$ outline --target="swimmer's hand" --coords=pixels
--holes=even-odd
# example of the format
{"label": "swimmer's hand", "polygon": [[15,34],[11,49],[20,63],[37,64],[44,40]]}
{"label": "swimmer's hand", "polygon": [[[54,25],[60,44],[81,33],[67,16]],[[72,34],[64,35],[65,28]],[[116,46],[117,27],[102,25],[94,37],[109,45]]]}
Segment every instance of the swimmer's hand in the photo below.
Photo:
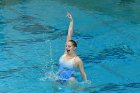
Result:
{"label": "swimmer's hand", "polygon": [[90,80],[86,80],[82,83],[87,84],[91,84],[91,81]]}
{"label": "swimmer's hand", "polygon": [[66,17],[67,17],[71,20],[69,21],[73,21],[73,20],[72,16],[68,11]]}

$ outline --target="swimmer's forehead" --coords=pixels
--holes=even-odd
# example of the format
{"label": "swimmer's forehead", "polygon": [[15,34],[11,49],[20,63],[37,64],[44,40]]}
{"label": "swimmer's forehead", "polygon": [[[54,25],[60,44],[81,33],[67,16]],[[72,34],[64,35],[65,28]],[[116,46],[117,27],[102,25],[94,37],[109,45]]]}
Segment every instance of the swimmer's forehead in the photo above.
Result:
{"label": "swimmer's forehead", "polygon": [[73,45],[72,42],[69,41],[64,45],[68,46],[66,45],[72,46]]}

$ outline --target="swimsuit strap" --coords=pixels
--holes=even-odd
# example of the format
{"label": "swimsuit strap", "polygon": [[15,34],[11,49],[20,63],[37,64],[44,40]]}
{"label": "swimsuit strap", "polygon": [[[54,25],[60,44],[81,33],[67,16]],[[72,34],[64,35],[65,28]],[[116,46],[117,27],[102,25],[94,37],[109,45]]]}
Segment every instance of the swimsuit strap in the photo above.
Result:
{"label": "swimsuit strap", "polygon": [[73,59],[75,60],[77,56],[77,54]]}

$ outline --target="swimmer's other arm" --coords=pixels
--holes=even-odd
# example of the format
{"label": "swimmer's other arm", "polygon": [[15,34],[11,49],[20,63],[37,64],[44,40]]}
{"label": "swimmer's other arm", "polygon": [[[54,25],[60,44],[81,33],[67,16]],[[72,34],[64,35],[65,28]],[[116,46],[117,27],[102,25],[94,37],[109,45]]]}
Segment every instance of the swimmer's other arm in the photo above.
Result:
{"label": "swimmer's other arm", "polygon": [[84,69],[82,60],[79,60],[78,65],[79,69],[84,81],[87,81],[87,77],[85,72]]}

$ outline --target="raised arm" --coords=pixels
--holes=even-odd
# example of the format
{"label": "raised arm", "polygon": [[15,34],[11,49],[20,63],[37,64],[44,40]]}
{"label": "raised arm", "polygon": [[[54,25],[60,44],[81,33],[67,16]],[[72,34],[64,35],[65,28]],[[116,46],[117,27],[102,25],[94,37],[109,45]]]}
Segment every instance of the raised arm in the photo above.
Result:
{"label": "raised arm", "polygon": [[70,22],[68,30],[68,33],[66,42],[72,39],[73,29],[73,19],[71,14],[69,13],[67,13],[67,17],[69,18]]}
{"label": "raised arm", "polygon": [[[73,28],[73,19],[71,14],[67,12],[67,17],[69,20],[70,21],[68,31],[66,43],[66,45],[68,41],[71,40],[72,40]],[[64,53],[67,53],[66,48]]]}

